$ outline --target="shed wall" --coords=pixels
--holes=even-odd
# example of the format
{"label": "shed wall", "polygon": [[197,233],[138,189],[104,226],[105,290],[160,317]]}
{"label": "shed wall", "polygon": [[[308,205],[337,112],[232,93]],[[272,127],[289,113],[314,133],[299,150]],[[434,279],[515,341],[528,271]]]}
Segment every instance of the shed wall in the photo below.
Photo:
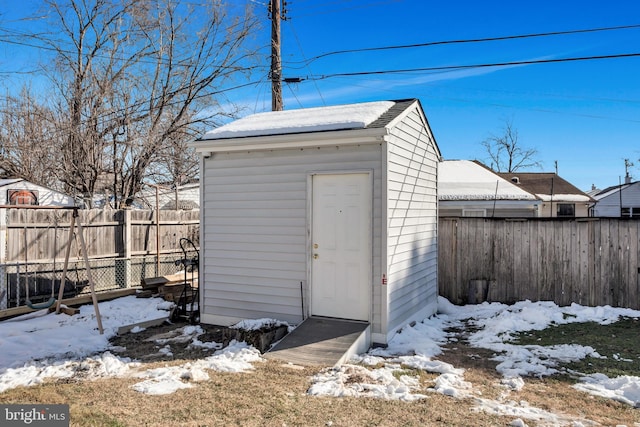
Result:
{"label": "shed wall", "polygon": [[[381,149],[379,144],[357,146],[228,153],[217,153],[203,162],[202,223],[203,252],[202,273],[202,320],[207,323],[230,324],[242,319],[273,318],[296,324],[302,320],[301,282],[304,292],[304,308],[309,308],[308,269],[308,177],[311,172],[373,170],[374,181],[373,208],[373,265],[372,278],[380,276],[381,232]],[[380,292],[378,288],[373,294],[373,331],[380,330]]]}
{"label": "shed wall", "polygon": [[388,336],[408,321],[434,314],[437,308],[437,176],[438,156],[432,138],[426,129],[422,116],[415,109],[392,129],[388,144],[387,163],[387,189],[388,240],[387,244],[388,302],[388,328],[386,332]]}

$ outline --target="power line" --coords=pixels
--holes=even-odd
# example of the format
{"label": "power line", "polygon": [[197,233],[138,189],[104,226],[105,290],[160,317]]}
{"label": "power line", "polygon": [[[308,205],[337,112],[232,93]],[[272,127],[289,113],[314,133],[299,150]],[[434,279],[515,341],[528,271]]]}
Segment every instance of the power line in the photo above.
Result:
{"label": "power line", "polygon": [[[571,112],[548,109],[517,106],[503,103],[491,102],[479,100],[473,100],[462,98],[447,96],[441,96],[429,94],[428,96],[430,100],[441,99],[466,104],[478,104],[492,107],[496,107],[508,109],[516,109],[536,112],[550,114],[560,114],[579,117],[592,118],[602,120],[608,120],[632,123],[640,123],[640,120],[623,118],[618,116],[609,116],[589,114]],[[351,82],[349,86],[362,88],[368,90],[373,90],[386,92],[391,94],[395,94],[399,93],[405,96],[406,92],[393,89],[388,89],[377,86],[372,86],[364,84],[355,84]],[[348,81],[346,77],[344,81]],[[638,102],[636,101],[628,101],[631,102]],[[590,100],[592,98],[586,98]]]}
{"label": "power line", "polygon": [[314,76],[287,78],[285,80],[295,79],[300,81],[307,80],[319,80],[336,77],[348,77],[368,75],[377,75],[439,71],[471,69],[478,68],[496,67],[526,65],[548,63],[554,63],[569,62],[620,58],[639,57],[640,53],[626,53],[622,54],[616,54],[596,56],[578,57],[517,61],[493,63],[431,67],[415,68],[388,70],[381,70],[354,72],[336,73]]}
{"label": "power line", "polygon": [[[305,56],[304,51],[303,53],[302,45],[296,32],[291,21],[287,21],[289,22],[289,26],[297,44],[300,51],[303,57]],[[314,81],[314,85],[323,104],[326,106],[326,103],[318,85],[316,81]],[[307,68],[310,73],[312,73],[309,63],[304,67]],[[289,81],[285,80],[285,83],[298,83],[295,81]],[[294,91],[289,87],[292,93]],[[295,98],[295,93],[294,96]],[[297,101],[297,96],[296,99]]]}
{"label": "power line", "polygon": [[587,33],[628,29],[640,28],[640,23],[631,25],[607,27],[550,32],[513,35],[493,37],[468,39],[462,39],[439,41],[400,45],[395,45],[341,50],[324,53],[302,61],[289,61],[290,64],[303,64],[307,65],[316,60],[330,56],[352,53],[357,53],[388,50],[414,48],[441,45],[473,43],[510,40],[563,35]]}

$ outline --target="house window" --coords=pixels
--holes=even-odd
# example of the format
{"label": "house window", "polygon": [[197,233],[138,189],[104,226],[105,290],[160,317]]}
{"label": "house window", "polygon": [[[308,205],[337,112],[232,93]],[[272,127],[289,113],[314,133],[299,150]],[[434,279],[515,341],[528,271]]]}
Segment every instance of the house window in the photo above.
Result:
{"label": "house window", "polygon": [[575,204],[571,204],[559,203],[557,206],[557,216],[560,217],[575,217]]}
{"label": "house window", "polygon": [[484,209],[463,209],[463,217],[485,217],[486,215],[486,210]]}
{"label": "house window", "polygon": [[622,207],[621,210],[621,217],[634,218],[640,218],[640,207]]}
{"label": "house window", "polygon": [[8,190],[7,198],[10,205],[38,205],[38,191],[34,190],[26,190]]}

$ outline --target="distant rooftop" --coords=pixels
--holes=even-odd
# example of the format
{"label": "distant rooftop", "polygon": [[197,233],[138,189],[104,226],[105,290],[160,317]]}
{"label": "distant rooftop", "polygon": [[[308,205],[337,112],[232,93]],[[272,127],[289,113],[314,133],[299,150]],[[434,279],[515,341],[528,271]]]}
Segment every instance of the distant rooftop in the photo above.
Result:
{"label": "distant rooftop", "polygon": [[513,172],[507,173],[499,172],[498,175],[518,185],[523,189],[535,195],[544,201],[548,201],[552,199],[561,199],[567,201],[587,202],[592,200],[588,195],[555,173],[551,172]]}
{"label": "distant rooftop", "polygon": [[611,186],[601,190],[588,194],[595,199],[599,200],[609,196],[617,193],[620,191],[624,192],[628,187],[639,185],[640,181],[631,181],[633,182],[628,182],[617,185]]}
{"label": "distant rooftop", "polygon": [[496,174],[487,168],[473,161],[465,160],[448,160],[440,163],[438,171],[438,196],[440,200],[537,200],[534,195],[520,188]]}

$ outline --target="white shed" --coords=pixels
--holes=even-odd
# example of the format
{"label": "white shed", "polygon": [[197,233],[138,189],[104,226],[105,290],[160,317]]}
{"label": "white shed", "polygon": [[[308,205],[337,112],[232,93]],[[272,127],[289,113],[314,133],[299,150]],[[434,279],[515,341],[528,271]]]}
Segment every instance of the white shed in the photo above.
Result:
{"label": "white shed", "polygon": [[437,306],[437,172],[441,156],[419,100],[385,101],[254,114],[208,132],[192,145],[202,154],[201,175],[201,322],[228,326],[244,319],[273,318],[295,324],[310,316],[351,319],[369,322],[369,343],[385,344],[398,329],[409,322],[423,319],[435,313]]}

